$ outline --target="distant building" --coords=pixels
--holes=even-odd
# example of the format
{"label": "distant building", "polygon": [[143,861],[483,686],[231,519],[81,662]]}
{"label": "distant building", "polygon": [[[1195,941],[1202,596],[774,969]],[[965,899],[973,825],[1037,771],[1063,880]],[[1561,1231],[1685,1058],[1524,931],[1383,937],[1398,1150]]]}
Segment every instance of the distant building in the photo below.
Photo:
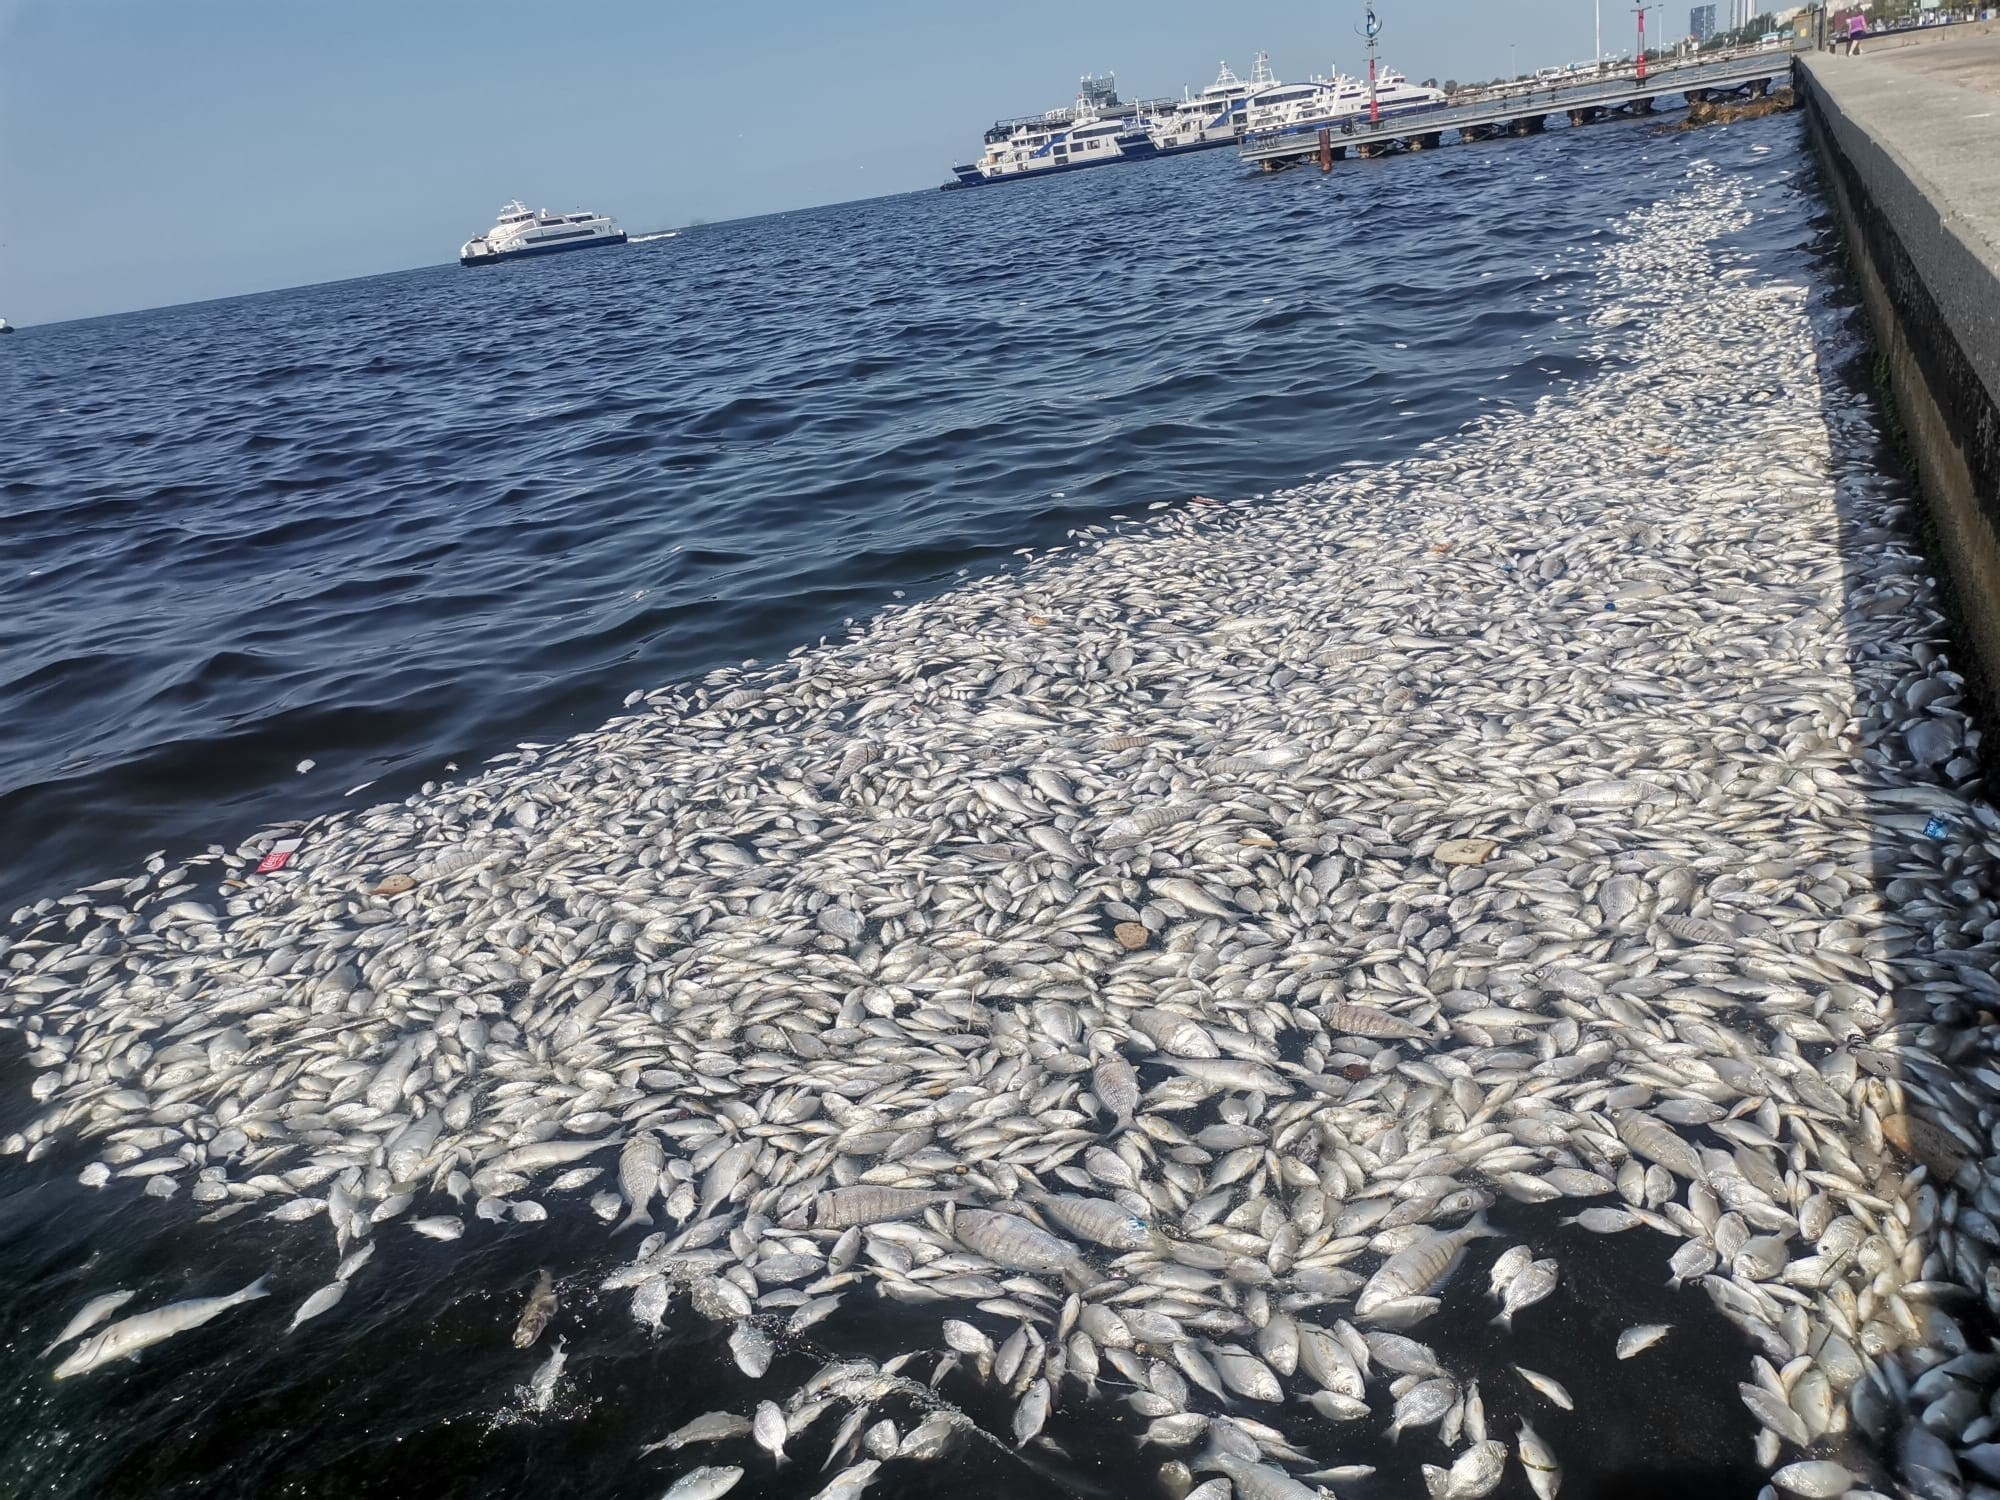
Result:
{"label": "distant building", "polygon": [[1691,7],[1689,33],[1697,43],[1705,43],[1712,39],[1715,33],[1716,6],[1712,3]]}

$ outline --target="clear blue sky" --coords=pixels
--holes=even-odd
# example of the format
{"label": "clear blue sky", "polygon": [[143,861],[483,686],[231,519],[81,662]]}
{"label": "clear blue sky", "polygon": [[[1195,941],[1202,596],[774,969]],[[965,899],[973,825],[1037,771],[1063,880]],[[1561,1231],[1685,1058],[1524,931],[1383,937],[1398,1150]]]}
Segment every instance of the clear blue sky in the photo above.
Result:
{"label": "clear blue sky", "polygon": [[[990,120],[1068,102],[1081,72],[1115,70],[1127,98],[1206,84],[1223,57],[1244,75],[1261,47],[1283,79],[1360,65],[1361,0],[811,0],[0,0],[0,314],[24,325],[444,262],[510,198],[609,211],[633,232],[933,186],[975,152]],[[1479,78],[1592,56],[1594,0],[1380,0],[1385,62],[1415,77]],[[1603,0],[1606,51],[1631,45],[1628,0]],[[1665,12],[1684,28],[1685,3]]]}

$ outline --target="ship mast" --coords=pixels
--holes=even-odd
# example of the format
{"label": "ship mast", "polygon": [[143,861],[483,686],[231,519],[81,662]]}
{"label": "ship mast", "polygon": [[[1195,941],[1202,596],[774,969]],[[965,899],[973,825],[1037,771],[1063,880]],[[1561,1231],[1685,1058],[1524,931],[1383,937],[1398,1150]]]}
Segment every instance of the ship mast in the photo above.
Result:
{"label": "ship mast", "polygon": [[1377,60],[1376,56],[1379,32],[1381,27],[1372,3],[1366,8],[1365,33],[1368,57],[1369,111],[1371,126],[1379,125],[1380,117],[1377,93]]}

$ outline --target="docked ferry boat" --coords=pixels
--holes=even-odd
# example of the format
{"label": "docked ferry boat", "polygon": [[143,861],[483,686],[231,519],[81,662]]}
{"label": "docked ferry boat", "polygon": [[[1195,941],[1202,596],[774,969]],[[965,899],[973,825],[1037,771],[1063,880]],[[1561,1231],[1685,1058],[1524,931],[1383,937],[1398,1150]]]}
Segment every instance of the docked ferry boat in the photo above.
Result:
{"label": "docked ferry boat", "polygon": [[463,267],[496,264],[504,260],[621,244],[627,242],[627,235],[610,216],[584,211],[562,214],[530,210],[518,200],[503,207],[492,230],[468,240],[461,248],[460,263]]}
{"label": "docked ferry boat", "polygon": [[1154,109],[1146,122],[1148,131],[1161,155],[1236,144],[1244,134],[1249,108],[1266,95],[1282,87],[1269,68],[1268,54],[1258,53],[1249,82],[1238,78],[1224,61],[1216,80],[1195,97],[1184,94],[1182,99]]}
{"label": "docked ferry boat", "polygon": [[[1246,112],[1246,135],[1350,122],[1370,114],[1370,94],[1367,80],[1345,77],[1336,71],[1330,78],[1314,78],[1310,83],[1272,88],[1251,102]],[[1375,109],[1383,119],[1445,104],[1443,90],[1409,83],[1404,74],[1386,69],[1378,77],[1374,92]]]}
{"label": "docked ferry boat", "polygon": [[1153,138],[1137,119],[1102,118],[1094,109],[1084,107],[1013,125],[1003,136],[989,140],[984,152],[976,163],[953,166],[954,181],[946,187],[968,187],[1019,180],[1151,157],[1159,154]]}

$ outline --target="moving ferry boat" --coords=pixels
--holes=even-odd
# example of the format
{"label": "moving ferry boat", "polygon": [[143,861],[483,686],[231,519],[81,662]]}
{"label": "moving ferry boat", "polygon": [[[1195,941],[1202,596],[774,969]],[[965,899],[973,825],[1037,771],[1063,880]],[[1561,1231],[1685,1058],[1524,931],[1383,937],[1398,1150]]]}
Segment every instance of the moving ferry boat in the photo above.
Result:
{"label": "moving ferry boat", "polygon": [[1244,135],[1248,110],[1267,94],[1282,87],[1270,71],[1268,54],[1258,53],[1248,83],[1235,76],[1225,61],[1216,79],[1196,97],[1189,97],[1153,110],[1145,124],[1160,154],[1168,154],[1234,144]]}
{"label": "moving ferry boat", "polygon": [[460,251],[461,266],[493,265],[503,260],[627,243],[627,235],[610,216],[584,211],[562,214],[530,210],[518,199],[502,208],[493,229],[466,242]]}
{"label": "moving ferry boat", "polygon": [[1024,179],[1156,156],[1159,149],[1142,123],[1128,119],[1105,119],[1088,106],[1072,111],[1056,111],[1041,119],[1020,123],[995,140],[991,138],[977,163],[953,166],[955,181],[946,187],[968,187]]}
{"label": "moving ferry boat", "polygon": [[[1246,135],[1351,122],[1369,114],[1369,89],[1366,80],[1346,77],[1336,70],[1332,78],[1315,78],[1311,83],[1273,88],[1252,101],[1247,111]],[[1410,84],[1402,73],[1384,69],[1375,87],[1375,107],[1383,118],[1428,109],[1447,102],[1442,89]]]}

